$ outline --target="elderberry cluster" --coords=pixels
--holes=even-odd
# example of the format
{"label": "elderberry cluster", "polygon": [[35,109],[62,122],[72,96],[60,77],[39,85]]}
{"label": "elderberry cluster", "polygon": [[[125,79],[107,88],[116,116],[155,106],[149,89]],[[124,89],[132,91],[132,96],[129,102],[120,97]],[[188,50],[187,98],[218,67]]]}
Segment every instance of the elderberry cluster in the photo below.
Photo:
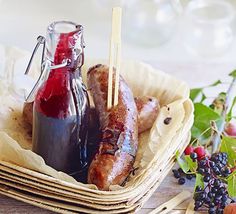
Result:
{"label": "elderberry cluster", "polygon": [[208,207],[208,214],[223,214],[223,210],[228,203],[233,202],[229,197],[226,187],[227,187],[223,180],[225,178],[229,176],[231,172],[230,168],[227,167],[228,158],[226,153],[215,153],[210,158],[206,157],[202,158],[198,163],[198,167],[197,172],[203,176],[204,188],[202,188],[199,186],[196,187],[194,198],[195,202],[195,208],[196,212],[200,207]]}

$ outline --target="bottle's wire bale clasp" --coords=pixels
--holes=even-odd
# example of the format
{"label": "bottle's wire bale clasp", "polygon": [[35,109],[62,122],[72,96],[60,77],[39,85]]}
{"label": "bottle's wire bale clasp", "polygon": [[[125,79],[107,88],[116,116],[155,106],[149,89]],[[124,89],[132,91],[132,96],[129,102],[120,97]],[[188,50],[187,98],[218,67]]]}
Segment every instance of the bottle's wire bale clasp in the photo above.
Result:
{"label": "bottle's wire bale clasp", "polygon": [[33,51],[26,69],[24,74],[27,75],[29,72],[35,55],[41,45],[43,45],[43,47],[41,59],[41,70],[40,75],[38,79],[28,96],[26,97],[25,102],[30,102],[34,101],[35,96],[38,88],[41,82],[47,73],[46,71],[52,69],[56,69],[60,68],[65,67],[70,63],[70,60],[66,59],[60,64],[56,65],[52,65],[52,63],[48,60],[45,57],[45,49],[46,41],[45,37],[41,36],[38,36],[37,41],[37,43]]}

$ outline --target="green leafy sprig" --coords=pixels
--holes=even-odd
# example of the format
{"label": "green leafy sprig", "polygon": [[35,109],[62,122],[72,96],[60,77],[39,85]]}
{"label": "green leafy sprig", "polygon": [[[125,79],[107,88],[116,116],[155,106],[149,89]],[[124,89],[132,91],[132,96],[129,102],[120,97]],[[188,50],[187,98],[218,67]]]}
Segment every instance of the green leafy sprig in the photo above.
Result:
{"label": "green leafy sprig", "polygon": [[[222,80],[218,80],[212,84],[208,86],[200,88],[196,88],[192,89],[190,93],[190,97],[194,104],[194,115],[195,117],[193,126],[191,130],[191,134],[192,138],[191,143],[193,145],[201,145],[213,153],[220,151],[228,154],[228,163],[231,168],[236,168],[236,139],[229,136],[225,136],[224,130],[225,124],[235,117],[233,114],[233,109],[236,104],[236,97],[233,90],[236,85],[236,70],[235,70],[228,75],[232,77],[232,80],[228,89],[227,92],[223,92],[219,93],[210,106],[205,105],[204,101],[208,98],[204,90],[207,88],[216,86],[222,84]],[[193,174],[196,176],[195,189],[197,185],[203,188],[204,186],[203,176],[197,172],[198,166],[198,162],[191,159],[189,155],[186,155],[182,157],[180,155],[177,151],[176,158],[178,163],[181,169],[187,174]],[[236,197],[236,169],[223,181],[227,183],[228,192],[231,197]]]}
{"label": "green leafy sprig", "polygon": [[[235,70],[228,75],[232,77],[230,85],[226,93],[224,92],[219,93],[210,106],[205,105],[204,102],[207,97],[204,91],[205,88],[214,87],[222,83],[222,81],[218,80],[212,84],[205,87],[192,89],[190,93],[190,97],[194,103],[195,112],[194,113],[195,118],[193,126],[191,130],[192,138],[192,142],[198,142],[202,145],[208,145],[212,147],[212,153],[219,151],[221,139],[220,138],[224,130],[226,122],[229,122],[233,117],[233,109],[236,103],[236,97],[234,93],[234,89],[236,85],[236,70]],[[211,126],[213,121],[216,127]],[[197,101],[200,96],[200,102]]]}

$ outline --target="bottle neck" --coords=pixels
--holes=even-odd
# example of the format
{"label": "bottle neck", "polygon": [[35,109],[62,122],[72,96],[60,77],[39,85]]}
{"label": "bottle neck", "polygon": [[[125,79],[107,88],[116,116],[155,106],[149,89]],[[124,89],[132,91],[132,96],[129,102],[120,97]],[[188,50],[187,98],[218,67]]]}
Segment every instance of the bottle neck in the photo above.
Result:
{"label": "bottle neck", "polygon": [[50,25],[47,30],[46,43],[46,59],[49,60],[52,65],[59,65],[67,62],[66,68],[73,71],[79,70],[83,64],[84,60],[84,49],[83,32],[83,28],[81,25],[77,25],[72,22],[62,21],[60,22],[55,22]]}

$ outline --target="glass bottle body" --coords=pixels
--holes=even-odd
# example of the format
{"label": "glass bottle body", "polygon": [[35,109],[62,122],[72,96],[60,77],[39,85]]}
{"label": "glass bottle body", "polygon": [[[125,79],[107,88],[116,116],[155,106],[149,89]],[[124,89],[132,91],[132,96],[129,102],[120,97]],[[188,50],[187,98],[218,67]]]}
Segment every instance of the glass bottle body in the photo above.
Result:
{"label": "glass bottle body", "polygon": [[[87,93],[81,78],[80,69],[83,63],[83,47],[82,26],[78,26],[73,23],[67,22],[56,22],[49,26],[47,34],[46,45],[46,60],[52,65],[53,69],[48,69],[48,74],[46,79],[39,88],[35,97],[33,115],[33,151],[43,157],[46,163],[57,170],[65,172],[72,175],[75,175],[83,170],[87,164],[87,139],[89,112],[89,103]],[[59,66],[63,64],[64,62],[65,66]]]}

